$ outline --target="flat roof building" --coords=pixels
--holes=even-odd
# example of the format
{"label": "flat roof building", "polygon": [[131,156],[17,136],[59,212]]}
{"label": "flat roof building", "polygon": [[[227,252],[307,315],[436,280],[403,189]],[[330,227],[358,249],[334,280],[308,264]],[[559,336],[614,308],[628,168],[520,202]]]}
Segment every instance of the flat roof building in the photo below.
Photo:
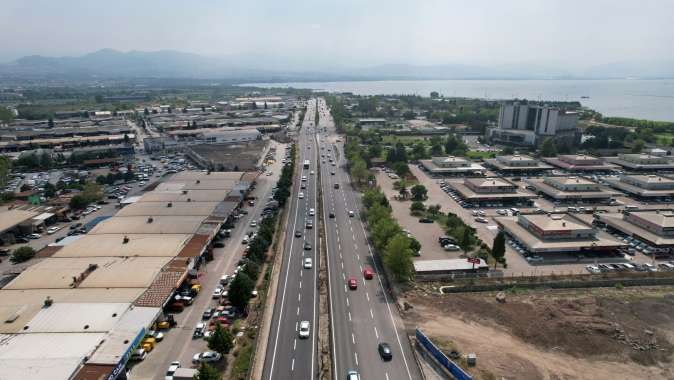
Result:
{"label": "flat roof building", "polygon": [[595,219],[606,224],[609,229],[616,230],[645,242],[649,245],[656,249],[657,253],[663,253],[671,254],[674,250],[674,210],[669,209],[667,210],[652,210],[626,211],[623,213],[613,213],[599,214],[595,215]]}
{"label": "flat roof building", "polygon": [[614,196],[619,195],[616,192],[606,188],[584,177],[576,176],[565,176],[561,177],[530,178],[525,181],[532,189],[556,201],[563,202],[574,201],[572,202],[605,203],[609,203]]}
{"label": "flat roof building", "polygon": [[513,155],[497,156],[492,159],[486,159],[485,162],[487,165],[495,170],[507,173],[515,174],[539,172],[552,170],[551,166],[540,162],[532,157],[527,155],[522,155],[517,154]]}
{"label": "flat roof building", "polygon": [[543,158],[544,161],[552,165],[567,171],[575,172],[588,171],[592,171],[607,172],[619,169],[619,166],[607,163],[601,158],[583,154],[576,154],[574,155],[560,155],[556,157],[547,158]]}
{"label": "flat roof building", "polygon": [[450,156],[446,157],[434,157],[430,160],[419,160],[425,169],[433,174],[463,175],[468,174],[483,173],[486,169],[482,166],[467,159],[461,157]]}
{"label": "flat roof building", "polygon": [[654,155],[645,153],[640,153],[638,154],[621,154],[617,157],[608,158],[608,161],[621,166],[626,169],[636,171],[674,170],[674,163],[669,156]]}
{"label": "flat roof building", "polygon": [[465,178],[462,182],[456,181],[449,181],[448,183],[465,201],[481,205],[485,203],[498,201],[499,202],[509,202],[514,203],[527,202],[538,196],[522,190],[515,184],[504,178],[494,178]]}
{"label": "flat roof building", "polygon": [[634,197],[646,199],[661,199],[674,197],[674,178],[662,175],[624,175],[619,178],[605,178],[605,180],[611,187],[629,194]]}
{"label": "flat roof building", "polygon": [[497,127],[487,129],[487,135],[490,140],[501,143],[524,146],[537,146],[547,138],[554,138],[556,142],[572,146],[580,141],[580,132],[577,126],[578,113],[550,106],[537,104],[512,102],[501,105]]}
{"label": "flat roof building", "polygon": [[616,240],[606,233],[597,230],[572,214],[521,214],[516,217],[498,217],[493,220],[511,237],[522,244],[528,252],[537,254],[546,253],[571,253],[590,252],[611,254],[627,245]]}

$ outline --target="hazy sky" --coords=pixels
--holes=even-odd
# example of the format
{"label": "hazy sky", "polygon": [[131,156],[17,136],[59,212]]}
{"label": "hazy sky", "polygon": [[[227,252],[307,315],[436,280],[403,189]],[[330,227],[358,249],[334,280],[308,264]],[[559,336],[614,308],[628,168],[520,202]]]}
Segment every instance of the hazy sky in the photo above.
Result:
{"label": "hazy sky", "polygon": [[9,61],[24,55],[80,55],[103,48],[123,50],[152,50],[169,49],[215,56],[229,56],[246,63],[256,62],[259,67],[300,66],[358,66],[389,63],[432,64],[449,63],[490,64],[513,63],[541,63],[577,66],[628,60],[674,60],[674,0],[306,0],[211,0],[181,1],[119,0],[111,1],[81,0],[3,0],[0,22],[0,61]]}

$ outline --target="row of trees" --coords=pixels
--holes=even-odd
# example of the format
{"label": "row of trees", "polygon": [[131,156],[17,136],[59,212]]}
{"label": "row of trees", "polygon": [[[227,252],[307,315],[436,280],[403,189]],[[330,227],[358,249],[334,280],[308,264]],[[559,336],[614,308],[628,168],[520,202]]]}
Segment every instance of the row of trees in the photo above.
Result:
{"label": "row of trees", "polygon": [[363,200],[364,214],[368,223],[369,228],[374,247],[380,254],[384,263],[388,269],[397,280],[403,282],[410,280],[413,276],[414,270],[412,257],[415,251],[419,250],[420,246],[419,242],[412,238],[407,237],[393,217],[391,208],[384,194],[378,189],[364,191]]}
{"label": "row of trees", "polygon": [[296,149],[295,145],[292,145],[290,153],[290,162],[284,165],[278,182],[277,183],[277,189],[274,195],[274,199],[279,202],[279,207],[283,207],[286,203],[289,196],[290,196],[295,165],[296,155]]}
{"label": "row of trees", "polygon": [[101,185],[93,182],[87,182],[83,187],[82,191],[78,194],[72,197],[70,201],[70,205],[71,209],[76,210],[80,210],[84,209],[91,204],[100,200],[103,198],[104,193]]}
{"label": "row of trees", "polygon": [[135,177],[134,172],[129,170],[124,173],[118,171],[114,172],[109,172],[106,176],[100,175],[96,177],[96,183],[103,185],[112,185],[118,181],[123,181],[127,182],[133,180]]}

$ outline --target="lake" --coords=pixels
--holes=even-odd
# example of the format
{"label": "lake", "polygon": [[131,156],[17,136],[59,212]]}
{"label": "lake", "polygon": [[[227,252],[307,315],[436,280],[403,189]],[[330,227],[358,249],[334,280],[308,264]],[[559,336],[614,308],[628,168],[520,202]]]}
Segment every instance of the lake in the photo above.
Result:
{"label": "lake", "polygon": [[394,94],[413,94],[429,96],[431,91],[436,91],[447,97],[462,97],[492,99],[510,99],[514,98],[538,100],[580,101],[582,105],[600,112],[605,116],[618,116],[653,120],[674,121],[674,80],[626,80],[450,80],[376,81],[308,82],[280,83],[266,83],[248,84],[252,86],[275,88],[284,87],[305,88],[335,92],[350,92],[361,95]]}

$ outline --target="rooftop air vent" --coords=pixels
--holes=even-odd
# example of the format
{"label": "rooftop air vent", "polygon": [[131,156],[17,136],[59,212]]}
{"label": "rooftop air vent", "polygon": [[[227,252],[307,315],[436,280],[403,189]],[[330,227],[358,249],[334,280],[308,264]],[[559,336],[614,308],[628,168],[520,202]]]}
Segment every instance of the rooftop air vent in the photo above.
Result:
{"label": "rooftop air vent", "polygon": [[182,194],[187,194],[188,192],[188,190],[182,190]]}
{"label": "rooftop air vent", "polygon": [[191,202],[191,198],[187,198],[187,202]]}
{"label": "rooftop air vent", "polygon": [[127,244],[129,241],[129,240],[128,236],[125,235],[123,239],[123,244]]}
{"label": "rooftop air vent", "polygon": [[50,307],[53,303],[53,299],[51,299],[48,295],[44,301],[44,307],[46,308]]}
{"label": "rooftop air vent", "polygon": [[172,202],[168,202],[167,207],[170,208],[172,207]]}
{"label": "rooftop air vent", "polygon": [[196,184],[200,184],[200,180],[197,179],[196,182]]}
{"label": "rooftop air vent", "polygon": [[148,223],[152,223],[154,219],[152,218],[154,217],[148,217],[147,222]]}

